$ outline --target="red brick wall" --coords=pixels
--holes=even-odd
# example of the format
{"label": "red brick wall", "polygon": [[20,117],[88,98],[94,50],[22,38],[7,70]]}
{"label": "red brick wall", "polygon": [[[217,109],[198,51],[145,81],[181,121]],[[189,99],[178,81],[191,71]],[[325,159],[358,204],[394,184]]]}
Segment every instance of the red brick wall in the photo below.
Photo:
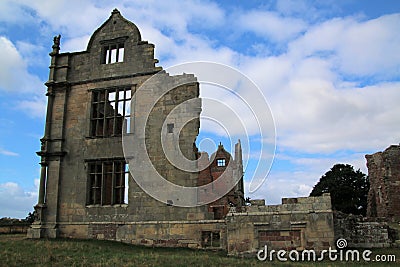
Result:
{"label": "red brick wall", "polygon": [[[202,166],[204,169],[200,171],[198,179],[198,184],[199,186],[208,184],[216,180],[224,173],[227,173],[224,175],[231,175],[232,179],[234,179],[233,174],[233,166],[229,166],[232,160],[232,156],[224,149],[222,145],[219,145],[218,149],[213,156],[213,161],[211,162],[205,159],[201,160],[199,165],[201,170]],[[235,198],[235,188],[234,188],[223,197],[209,204],[208,207],[209,212],[214,212],[214,219],[222,219],[229,212],[230,202],[238,206],[238,202]],[[220,159],[225,159],[225,166],[218,166],[216,161]],[[215,188],[215,192],[220,192],[224,190],[220,188]],[[207,194],[212,194],[212,192],[207,192]],[[220,186],[224,186],[224,184],[219,184]],[[209,167],[204,168],[207,164]],[[215,186],[219,186],[216,183]],[[202,197],[200,194],[200,200]]]}
{"label": "red brick wall", "polygon": [[297,247],[301,247],[301,230],[290,230],[284,231],[286,230],[280,231],[276,230],[258,230],[259,247],[263,247],[266,245],[275,249],[279,249],[292,250],[296,249]]}

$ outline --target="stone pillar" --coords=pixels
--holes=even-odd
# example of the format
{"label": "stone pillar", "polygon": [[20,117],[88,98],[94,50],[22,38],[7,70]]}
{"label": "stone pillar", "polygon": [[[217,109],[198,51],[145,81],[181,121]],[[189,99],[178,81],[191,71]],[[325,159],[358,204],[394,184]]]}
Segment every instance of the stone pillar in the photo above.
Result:
{"label": "stone pillar", "polygon": [[38,204],[45,204],[45,186],[46,182],[47,164],[45,163],[41,163],[41,173],[40,178],[39,191]]}
{"label": "stone pillar", "polygon": [[30,229],[28,229],[27,238],[41,238],[49,235],[46,231],[46,225],[45,210],[47,209],[46,198],[46,187],[48,175],[48,159],[52,148],[50,143],[51,137],[51,129],[54,98],[53,87],[55,72],[56,62],[56,58],[59,53],[60,47],[60,34],[59,36],[54,37],[52,51],[49,55],[51,56],[51,63],[50,67],[49,80],[46,84],[47,88],[46,96],[48,97],[47,111],[46,116],[45,131],[44,136],[41,140],[41,148],[37,155],[41,157],[41,163],[40,161],[41,169],[38,202],[34,207],[35,211],[35,221],[32,225]]}

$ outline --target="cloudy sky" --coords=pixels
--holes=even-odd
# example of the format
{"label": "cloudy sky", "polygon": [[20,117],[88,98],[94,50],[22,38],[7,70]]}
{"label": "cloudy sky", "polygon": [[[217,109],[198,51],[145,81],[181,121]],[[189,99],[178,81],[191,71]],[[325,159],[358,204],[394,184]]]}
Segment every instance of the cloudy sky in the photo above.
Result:
{"label": "cloudy sky", "polygon": [[[46,103],[44,83],[48,76],[49,57],[53,36],[62,34],[61,52],[85,51],[90,35],[107,19],[114,8],[118,8],[124,17],[132,21],[139,27],[143,39],[155,44],[157,57],[164,68],[181,63],[200,60],[222,63],[235,68],[250,78],[262,91],[269,104],[276,125],[276,152],[275,159],[267,180],[250,198],[266,198],[267,203],[278,204],[282,197],[307,196],[320,177],[336,163],[348,163],[366,172],[364,155],[382,150],[389,146],[400,142],[400,1],[355,1],[301,1],[287,0],[265,1],[99,1],[1,0],[0,5],[0,49],[1,53],[0,80],[0,217],[25,217],[37,200],[37,189],[39,173],[39,157],[34,153],[40,149],[39,139],[43,136]],[[245,178],[249,182],[250,169]]]}

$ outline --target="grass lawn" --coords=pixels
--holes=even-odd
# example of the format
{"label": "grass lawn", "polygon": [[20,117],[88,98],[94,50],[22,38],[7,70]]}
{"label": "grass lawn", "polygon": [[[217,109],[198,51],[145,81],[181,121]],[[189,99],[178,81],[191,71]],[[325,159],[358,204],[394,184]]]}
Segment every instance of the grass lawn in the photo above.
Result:
{"label": "grass lawn", "polygon": [[[26,239],[24,235],[0,235],[0,266],[175,266],[238,266],[242,267],[249,266],[268,266],[272,265],[269,261],[261,262],[255,258],[243,258],[227,257],[225,252],[207,251],[196,250],[177,248],[152,248],[130,245],[117,242],[94,240],[80,240],[64,239],[48,240],[44,239],[38,240],[34,240]],[[331,262],[327,261],[313,264],[311,262],[299,263],[288,262],[285,264],[275,260],[274,265],[289,266],[321,266],[348,266],[347,262]],[[400,264],[400,249],[392,249],[386,249],[374,250],[372,255],[381,254],[396,254],[397,264]],[[374,263],[373,266],[392,266],[396,263],[392,263],[380,264]],[[371,263],[355,262],[353,266]]]}

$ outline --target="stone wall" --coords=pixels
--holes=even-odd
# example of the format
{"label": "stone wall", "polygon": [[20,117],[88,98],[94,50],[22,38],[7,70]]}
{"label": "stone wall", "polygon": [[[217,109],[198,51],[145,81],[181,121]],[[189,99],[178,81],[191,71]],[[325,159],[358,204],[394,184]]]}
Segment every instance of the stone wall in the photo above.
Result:
{"label": "stone wall", "polygon": [[392,145],[384,151],[370,155],[366,155],[369,179],[370,181],[370,188],[368,198],[367,217],[386,217],[395,220],[400,220],[400,145]]}
{"label": "stone wall", "polygon": [[328,193],[320,197],[284,198],[281,205],[254,205],[245,207],[241,212],[229,212],[226,218],[227,226],[227,250],[229,255],[238,255],[256,252],[265,245],[272,249],[283,249],[287,250],[294,249],[298,250],[309,249],[322,250],[330,247],[334,247],[334,234],[330,195]]}
{"label": "stone wall", "polygon": [[26,234],[31,225],[28,224],[16,224],[12,225],[0,225],[0,234],[11,234],[22,233]]}
{"label": "stone wall", "polygon": [[392,234],[387,222],[382,218],[370,218],[359,215],[346,214],[339,212],[334,212],[335,235],[335,239],[344,238],[347,242],[347,246],[351,248],[378,248],[391,246],[395,238]]}
{"label": "stone wall", "polygon": [[[84,227],[90,223],[108,223],[119,222],[124,225],[128,222],[181,220],[186,221],[212,219],[213,215],[207,211],[207,207],[182,208],[169,205],[168,201],[178,202],[174,192],[169,192],[163,187],[154,187],[167,197],[158,201],[150,196],[132,179],[128,179],[128,202],[110,205],[90,204],[88,164],[94,161],[132,160],[137,163],[134,167],[136,175],[143,177],[153,177],[152,168],[175,184],[189,186],[197,185],[198,174],[181,171],[167,162],[164,149],[168,151],[179,151],[190,160],[195,160],[196,154],[193,145],[198,134],[201,105],[197,80],[193,75],[184,75],[171,76],[155,65],[158,61],[154,57],[154,45],[141,40],[140,32],[135,25],[122,17],[118,10],[114,10],[108,20],[93,33],[86,51],[71,53],[60,53],[60,40],[55,38],[52,52],[49,79],[47,83],[49,97],[45,132],[40,153],[42,166],[41,175],[41,196],[36,207],[38,216],[28,236],[33,237],[53,237],[62,236],[93,237],[100,229]],[[94,92],[116,89],[132,90],[131,107],[131,130],[130,134],[133,138],[133,153],[129,159],[124,158],[121,135],[99,136],[91,134]],[[116,42],[120,39],[124,40],[124,61],[109,64],[102,62],[106,42]],[[155,84],[145,87],[144,83],[157,72],[162,79],[154,80]],[[163,124],[165,121],[174,125],[173,134],[165,133]],[[146,109],[151,106],[155,95],[160,95],[151,111],[147,113]],[[186,108],[182,112],[169,116],[177,106]],[[142,164],[148,156],[153,165],[147,168]],[[163,87],[168,84],[172,90],[166,94]],[[165,147],[161,146],[160,138],[165,134]],[[187,105],[180,105],[188,100],[193,100]],[[179,143],[178,149],[171,145]],[[105,233],[105,238],[113,236]],[[107,233],[109,228],[104,228]],[[136,151],[148,151],[144,153]]]}
{"label": "stone wall", "polygon": [[[180,247],[199,248],[225,250],[226,246],[226,229],[224,220],[199,220],[195,221],[148,221],[126,222],[93,222],[81,224],[68,224],[64,223],[60,224],[60,236],[70,238],[87,238],[113,240],[132,244],[149,246],[164,247]],[[210,243],[205,234],[213,233],[219,238],[214,238],[214,244]]]}
{"label": "stone wall", "polygon": [[282,204],[265,206],[263,201],[252,201],[252,206],[241,207],[238,211],[233,207],[224,220],[206,220],[201,217],[194,217],[190,220],[146,221],[120,221],[116,218],[108,221],[94,221],[83,223],[73,223],[61,222],[59,228],[61,237],[86,238],[114,240],[138,245],[168,247],[183,247],[226,250],[229,255],[238,255],[253,254],[266,245],[271,249],[299,250],[310,249],[321,250],[335,247],[334,236],[333,220],[329,193],[319,197],[289,198],[283,199]]}

